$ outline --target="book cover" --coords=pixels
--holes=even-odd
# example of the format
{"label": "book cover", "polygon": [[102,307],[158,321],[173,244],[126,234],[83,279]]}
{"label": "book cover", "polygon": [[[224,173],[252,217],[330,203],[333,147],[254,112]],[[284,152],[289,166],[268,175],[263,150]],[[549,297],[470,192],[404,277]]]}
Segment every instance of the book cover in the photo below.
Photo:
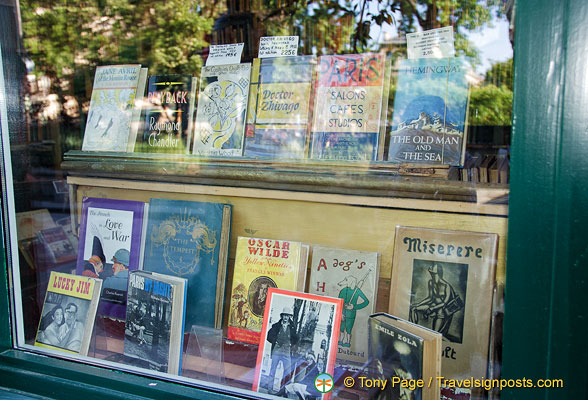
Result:
{"label": "book cover", "polygon": [[133,152],[137,131],[139,125],[140,109],[138,102],[143,98],[147,69],[137,65],[117,65],[97,67],[94,82],[82,148],[83,151],[102,151]]}
{"label": "book cover", "polygon": [[291,290],[303,291],[305,282],[308,257],[308,246],[300,242],[244,237],[238,237],[231,295],[227,337],[232,340],[255,344],[259,343],[259,336],[262,328],[265,305],[269,288],[279,288]]}
{"label": "book cover", "polygon": [[153,75],[148,78],[147,97],[144,103],[145,115],[143,125],[142,135],[138,135],[135,147],[136,152],[188,154],[190,146],[193,127],[194,110],[196,101],[195,95],[197,86],[197,78],[189,75]]}
{"label": "book cover", "polygon": [[[439,399],[440,389],[437,378],[441,373],[441,334],[393,316],[383,313],[378,313],[369,317],[369,357],[371,361],[369,368],[369,377],[380,384],[370,389],[369,399],[396,399],[435,400]],[[405,385],[393,384],[393,379],[400,380],[422,380],[426,383],[424,387],[412,387]]]}
{"label": "book cover", "polygon": [[465,62],[458,58],[428,59],[402,60],[398,68],[398,78],[394,102],[394,110],[391,126],[388,160],[398,163],[411,163],[459,166],[463,165],[467,130],[466,119],[467,115],[469,88],[466,78],[467,68]]}
{"label": "book cover", "polygon": [[62,226],[56,226],[56,227],[44,229],[38,232],[38,241],[44,246],[46,261],[51,264],[63,264],[75,261],[77,257],[76,250],[73,243],[70,240]]}
{"label": "book cover", "polygon": [[255,374],[252,390],[287,398],[318,399],[329,399],[334,383],[333,379],[343,300],[274,288],[270,288],[268,292],[259,342]]}
{"label": "book cover", "polygon": [[311,88],[317,58],[313,56],[297,56],[276,58],[254,59],[252,70],[247,123],[243,156],[250,157],[291,158],[290,159],[304,158],[307,154],[308,142],[308,125],[310,121]]}
{"label": "book cover", "polygon": [[124,354],[142,361],[148,365],[149,369],[180,375],[184,333],[184,316],[186,305],[186,279],[142,271],[132,271],[129,277],[127,315],[125,323]]}
{"label": "book cover", "polygon": [[196,121],[196,128],[194,137],[193,154],[203,156],[242,156],[246,113],[248,103],[249,87],[251,76],[251,63],[211,66],[204,66],[201,72]]}
{"label": "book cover", "polygon": [[321,56],[318,61],[317,82],[315,92],[315,99],[322,99],[314,109],[311,137],[311,158],[334,160],[374,160],[378,159],[385,132],[385,111],[387,107],[382,103],[385,99],[387,104],[387,92],[384,100],[384,89],[390,81],[386,79],[386,58],[384,54],[367,53],[363,54]]}
{"label": "book cover", "polygon": [[99,314],[118,319],[125,319],[127,291],[129,272],[138,269],[141,246],[145,203],[137,201],[96,198],[83,198],[82,203],[79,243],[76,268],[77,275],[103,279],[100,305],[98,310]]}
{"label": "book cover", "polygon": [[222,323],[222,315],[226,277],[232,206],[227,204],[161,199],[150,199],[145,243],[143,269],[188,279],[187,296],[188,308],[186,312],[186,328],[188,333],[193,325],[221,328]]}
{"label": "book cover", "polygon": [[308,290],[309,293],[343,299],[342,319],[336,358],[364,364],[368,357],[366,337],[368,317],[375,312],[379,272],[379,254],[375,252],[368,252],[346,249],[329,248],[320,246],[313,246],[311,268]]}
{"label": "book cover", "polygon": [[83,355],[87,355],[92,334],[102,281],[98,279],[73,275],[52,271],[50,277],[43,305],[42,313],[35,340],[35,346]]}
{"label": "book cover", "polygon": [[453,379],[485,376],[487,367],[493,289],[494,285],[498,236],[496,234],[475,232],[440,230],[397,226],[391,280],[389,313],[443,334],[443,376]]}

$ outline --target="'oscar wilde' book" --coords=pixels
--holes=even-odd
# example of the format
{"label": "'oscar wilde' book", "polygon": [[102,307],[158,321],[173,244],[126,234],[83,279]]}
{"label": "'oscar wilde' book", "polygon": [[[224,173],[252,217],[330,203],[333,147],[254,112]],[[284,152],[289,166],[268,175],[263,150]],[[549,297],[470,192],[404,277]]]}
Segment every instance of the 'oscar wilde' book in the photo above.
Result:
{"label": "'oscar wilde' book", "polygon": [[249,87],[251,76],[251,63],[211,66],[204,66],[201,72],[196,121],[196,127],[194,137],[193,154],[203,156],[242,156],[246,113],[248,103]]}
{"label": "'oscar wilde' book", "polygon": [[373,53],[360,54],[321,56],[318,61],[317,81],[314,98],[321,100],[315,103],[311,136],[311,158],[335,160],[372,160],[381,159],[383,152],[389,81],[387,64],[385,55]]}
{"label": "'oscar wilde' book", "polygon": [[145,365],[149,369],[179,375],[181,370],[181,362],[183,346],[186,299],[186,279],[143,271],[132,271],[129,278],[128,299],[125,325],[124,354],[138,360],[137,366]]}
{"label": "'oscar wilde' book", "polygon": [[[438,378],[441,374],[441,364],[442,334],[402,319],[383,313],[378,313],[370,316],[369,321],[369,356],[371,363],[369,371],[372,379],[386,381],[386,385],[370,389],[370,398],[433,400],[438,400],[440,396],[440,389]],[[423,380],[425,383],[423,388],[412,388],[392,383],[392,379],[409,380]]]}
{"label": "'oscar wilde' book", "polygon": [[139,269],[144,215],[146,204],[138,201],[96,198],[83,198],[82,203],[78,251],[76,269],[77,275],[88,276],[103,279],[101,299],[98,311],[100,315],[121,319],[125,319],[128,278],[130,271]]}
{"label": "'oscar wilde' book", "polygon": [[304,290],[309,250],[309,246],[300,242],[246,237],[238,237],[231,295],[227,335],[229,339],[254,344],[258,343],[263,321],[264,309],[269,288],[277,288],[300,291]]}
{"label": "'oscar wilde' book", "polygon": [[464,159],[467,129],[467,115],[469,87],[466,78],[467,68],[465,62],[458,58],[435,59],[427,58],[412,60],[401,60],[398,71],[398,78],[394,103],[394,112],[392,117],[388,160],[397,163],[411,163],[459,166],[463,165]]}
{"label": "'oscar wilde' book", "polygon": [[156,75],[148,77],[147,98],[144,103],[145,115],[142,135],[138,135],[135,152],[148,152],[184,154],[189,153],[195,104],[195,95],[197,87],[197,78],[189,75]]}
{"label": "'oscar wilde' book", "polygon": [[147,68],[142,68],[138,65],[118,65],[97,67],[94,82],[82,148],[85,151],[100,151],[133,152],[135,144],[141,110],[139,105],[144,93],[147,74]]}
{"label": "'oscar wilde' book", "polygon": [[186,331],[190,332],[192,325],[220,328],[222,324],[222,315],[228,256],[228,251],[231,223],[232,206],[227,204],[161,199],[150,199],[144,253],[143,270],[186,278],[188,282],[187,292]]}
{"label": "'oscar wilde' book", "polygon": [[369,317],[375,310],[379,272],[379,254],[375,252],[369,252],[346,249],[338,249],[319,246],[313,246],[310,277],[308,288],[309,293],[339,298],[344,300],[337,355],[339,359],[362,363],[367,362],[367,343],[365,339],[367,335],[367,322]]}
{"label": "'oscar wilde' book", "polygon": [[98,279],[61,273],[52,270],[43,305],[42,314],[35,340],[35,346],[83,355],[87,355],[92,334],[102,281]]}
{"label": "'oscar wilde' book", "polygon": [[498,238],[497,234],[474,232],[430,229],[398,226],[396,229],[391,281],[389,313],[425,327],[439,332],[443,335],[442,376],[451,379],[461,379],[473,376],[482,377],[486,375],[489,343],[493,288],[494,288]]}
{"label": "'oscar wilde' book", "polygon": [[247,123],[245,138],[244,157],[263,157],[296,159],[305,157],[307,153],[311,103],[311,92],[316,60],[315,56],[298,56],[274,58],[254,59],[252,70]]}

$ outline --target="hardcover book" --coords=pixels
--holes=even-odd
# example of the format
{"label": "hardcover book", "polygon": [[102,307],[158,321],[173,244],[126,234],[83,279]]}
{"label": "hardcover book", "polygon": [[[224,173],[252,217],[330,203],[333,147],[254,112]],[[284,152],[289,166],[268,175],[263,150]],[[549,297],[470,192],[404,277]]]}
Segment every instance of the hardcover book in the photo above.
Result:
{"label": "hardcover book", "polygon": [[99,314],[121,320],[125,318],[128,280],[130,271],[137,270],[140,266],[139,261],[141,248],[145,203],[137,201],[95,198],[83,198],[80,224],[80,236],[76,269],[76,274],[103,279],[100,305],[98,310]]}
{"label": "hardcover book", "polygon": [[148,363],[149,369],[180,375],[181,370],[181,363],[184,333],[184,316],[186,305],[186,279],[143,271],[132,271],[129,277],[127,312],[125,325],[124,354]]}
{"label": "hardcover book", "polygon": [[255,344],[259,343],[259,336],[262,328],[264,311],[269,287],[300,291],[304,290],[309,249],[308,245],[298,242],[246,237],[238,237],[231,295],[227,337],[232,340]]}
{"label": "hardcover book", "polygon": [[485,376],[487,368],[493,288],[494,284],[498,238],[496,234],[473,232],[441,230],[397,226],[391,281],[389,313],[443,334],[442,372],[443,376],[452,379],[461,379],[473,376]]}
{"label": "hardcover book", "polygon": [[311,270],[308,289],[309,293],[343,299],[342,319],[336,358],[364,364],[368,357],[366,337],[368,317],[375,312],[379,272],[379,254],[374,252],[367,252],[354,250],[329,248],[315,245],[312,252]]}
{"label": "hardcover book", "polygon": [[150,199],[144,254],[143,270],[151,271],[188,279],[187,296],[188,308],[186,312],[186,329],[189,333],[192,325],[220,328],[222,324],[222,316],[230,234],[232,206],[227,204],[160,199]]}
{"label": "hardcover book", "polygon": [[[371,361],[370,370],[371,378],[387,384],[375,386],[370,391],[370,399],[403,399],[426,400],[438,400],[440,396],[440,388],[437,376],[441,376],[441,364],[442,334],[390,315],[383,313],[378,313],[369,317],[369,356]],[[422,380],[426,383],[423,388],[416,387],[412,388],[398,384],[393,384],[393,379],[408,380]]]}
{"label": "hardcover book", "polygon": [[308,145],[308,125],[310,121],[311,97],[311,90],[316,60],[315,56],[296,56],[289,57],[254,59],[252,70],[247,123],[245,138],[244,156],[249,157],[291,158],[295,159],[306,157]]}
{"label": "hardcover book", "polygon": [[92,334],[102,281],[98,279],[73,275],[52,271],[50,277],[43,305],[42,314],[35,340],[35,346],[83,355],[87,355]]}
{"label": "hardcover book", "polygon": [[335,160],[374,160],[382,158],[385,129],[385,112],[387,106],[389,79],[387,72],[385,55],[373,53],[363,54],[322,56],[318,60],[317,83],[314,97],[322,101],[316,104],[313,114],[311,158]]}
{"label": "hardcover book", "polygon": [[246,112],[248,103],[249,87],[251,76],[251,63],[211,66],[204,66],[201,73],[194,141],[193,154],[203,156],[241,156],[243,151]]}
{"label": "hardcover book", "polygon": [[333,379],[343,300],[274,288],[268,290],[259,344],[255,373],[252,390],[287,398],[318,399],[329,399],[334,383]]}
{"label": "hardcover book", "polygon": [[193,125],[194,111],[196,100],[197,78],[187,75],[155,75],[148,78],[147,98],[144,103],[145,115],[142,135],[138,135],[135,151],[142,152],[189,154]]}
{"label": "hardcover book", "polygon": [[388,160],[398,163],[411,163],[459,166],[463,165],[465,149],[467,128],[466,122],[469,94],[469,87],[466,78],[467,71],[465,62],[458,58],[428,59],[402,60],[399,65],[389,148]]}
{"label": "hardcover book", "polygon": [[133,152],[135,144],[141,110],[139,105],[144,93],[147,74],[147,68],[143,68],[139,65],[115,65],[97,67],[94,82],[82,148],[85,151],[102,151]]}

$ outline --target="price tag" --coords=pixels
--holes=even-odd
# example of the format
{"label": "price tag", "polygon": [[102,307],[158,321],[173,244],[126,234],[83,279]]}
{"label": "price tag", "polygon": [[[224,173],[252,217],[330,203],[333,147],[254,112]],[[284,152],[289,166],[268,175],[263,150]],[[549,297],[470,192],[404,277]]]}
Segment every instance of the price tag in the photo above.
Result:
{"label": "price tag", "polygon": [[408,59],[433,58],[440,58],[453,57],[455,54],[453,28],[452,26],[445,27],[421,32],[411,33],[407,34],[407,53]]}
{"label": "price tag", "polygon": [[241,57],[244,46],[244,43],[237,43],[235,44],[215,45],[211,45],[209,55],[206,61],[206,66],[210,66],[232,64],[239,64],[241,60]]}
{"label": "price tag", "polygon": [[258,58],[268,58],[290,56],[297,56],[299,40],[299,36],[273,36],[271,37],[261,37],[259,47]]}

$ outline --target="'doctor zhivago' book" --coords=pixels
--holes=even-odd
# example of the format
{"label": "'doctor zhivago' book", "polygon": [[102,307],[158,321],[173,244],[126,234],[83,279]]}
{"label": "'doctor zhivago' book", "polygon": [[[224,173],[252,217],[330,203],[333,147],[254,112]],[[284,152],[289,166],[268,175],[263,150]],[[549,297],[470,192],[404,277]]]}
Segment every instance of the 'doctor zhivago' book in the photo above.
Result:
{"label": "'doctor zhivago' book", "polygon": [[133,152],[135,144],[141,110],[139,104],[144,94],[147,72],[147,68],[142,68],[138,65],[118,65],[97,67],[94,82],[82,148],[83,151],[100,151]]}
{"label": "'doctor zhivago' book", "polygon": [[397,163],[410,163],[459,166],[463,165],[465,150],[467,127],[466,121],[469,95],[469,87],[466,78],[467,68],[465,62],[459,58],[451,58],[435,59],[427,58],[412,60],[401,60],[398,71],[398,78],[394,102],[394,110],[391,126],[388,160]]}
{"label": "'doctor zhivago' book", "polygon": [[201,72],[200,83],[193,149],[193,154],[203,156],[242,156],[246,113],[248,103],[249,87],[251,76],[251,63],[240,64],[212,66],[204,66]]}
{"label": "'doctor zhivago' book", "polygon": [[147,97],[144,103],[145,114],[142,134],[138,135],[135,148],[135,152],[145,152],[185,154],[189,153],[193,123],[194,111],[196,100],[195,95],[197,87],[197,78],[189,75],[155,75],[148,78]]}
{"label": "'doctor zhivago' book", "polygon": [[385,112],[387,105],[389,80],[386,71],[386,58],[384,54],[367,53],[361,54],[323,56],[319,58],[315,96],[315,103],[311,136],[311,158],[335,160],[380,160],[383,153],[385,126]]}
{"label": "'doctor zhivago' book", "polygon": [[96,198],[83,198],[82,203],[79,243],[76,270],[76,274],[103,279],[101,298],[98,314],[122,320],[125,319],[128,278],[130,271],[137,270],[139,265],[144,217],[145,203],[137,201]]}
{"label": "'doctor zhivago' book", "polygon": [[[379,313],[369,316],[369,356],[371,363],[369,370],[372,379],[386,381],[386,385],[370,388],[370,399],[397,399],[438,400],[440,396],[440,389],[438,378],[441,374],[441,364],[442,334],[402,319],[383,313]],[[424,388],[412,388],[392,383],[392,379],[409,380],[424,380]]]}
{"label": "'doctor zhivago' book", "polygon": [[129,277],[127,311],[125,325],[124,354],[137,359],[144,363],[148,363],[149,369],[180,375],[184,333],[184,316],[186,305],[186,279],[142,271],[132,271]]}
{"label": "'doctor zhivago' book", "polygon": [[339,359],[362,363],[366,361],[368,356],[366,339],[367,333],[367,322],[369,317],[375,310],[377,295],[377,285],[379,274],[379,254],[375,252],[369,252],[346,249],[338,249],[319,246],[313,246],[310,277],[308,288],[309,293],[343,299],[342,320],[337,355]]}
{"label": "'doctor zhivago' book", "polygon": [[282,159],[297,159],[306,157],[308,145],[308,139],[310,116],[311,92],[314,71],[316,64],[316,56],[296,56],[289,57],[254,59],[252,70],[247,123],[245,138],[244,157],[266,157]]}
{"label": "'doctor zhivago' book", "polygon": [[254,344],[258,343],[263,321],[263,314],[269,288],[277,288],[300,291],[304,290],[309,249],[308,245],[299,242],[245,237],[238,237],[231,296],[227,335],[229,339]]}
{"label": "'doctor zhivago' book", "polygon": [[227,204],[161,199],[150,199],[144,253],[143,270],[185,278],[188,280],[187,295],[188,308],[186,312],[186,331],[190,332],[192,325],[204,326],[219,329],[222,324],[222,315],[227,268],[232,206]]}
{"label": "'doctor zhivago' book", "polygon": [[443,334],[442,375],[447,378],[454,379],[485,376],[487,368],[493,290],[494,286],[498,235],[490,233],[429,229],[397,226],[396,233],[391,281],[389,313]]}
{"label": "'doctor zhivago' book", "polygon": [[73,275],[52,271],[50,277],[35,341],[35,346],[83,355],[87,355],[92,334],[102,281],[98,279]]}

